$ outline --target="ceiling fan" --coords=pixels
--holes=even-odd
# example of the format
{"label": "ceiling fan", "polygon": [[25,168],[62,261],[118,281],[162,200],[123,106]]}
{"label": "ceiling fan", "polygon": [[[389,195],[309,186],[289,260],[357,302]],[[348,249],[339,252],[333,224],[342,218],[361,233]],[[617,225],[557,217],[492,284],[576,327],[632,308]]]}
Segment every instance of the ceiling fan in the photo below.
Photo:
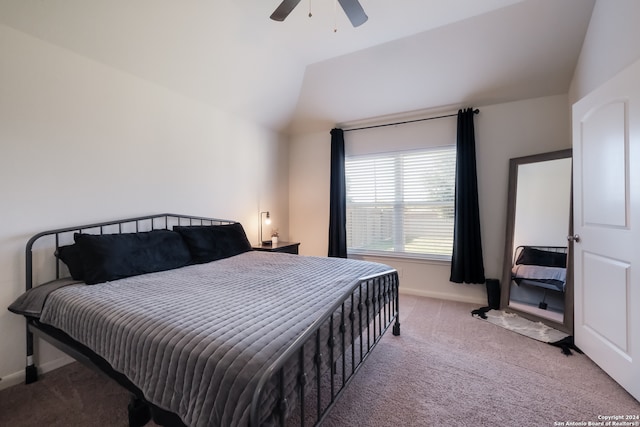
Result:
{"label": "ceiling fan", "polygon": [[[358,27],[367,21],[368,17],[358,0],[338,0],[345,13],[354,27]],[[302,0],[284,0],[273,13],[270,18],[276,21],[283,21]]]}

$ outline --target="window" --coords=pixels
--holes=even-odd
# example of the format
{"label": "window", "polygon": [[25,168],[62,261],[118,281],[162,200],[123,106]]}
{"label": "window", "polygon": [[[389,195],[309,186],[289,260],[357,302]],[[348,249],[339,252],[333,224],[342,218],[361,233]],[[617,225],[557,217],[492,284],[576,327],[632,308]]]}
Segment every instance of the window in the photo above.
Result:
{"label": "window", "polygon": [[450,259],[453,245],[456,152],[455,145],[425,149],[368,155],[348,156],[345,160],[345,167],[347,194],[347,245],[349,253],[360,254],[397,254],[434,259]]}

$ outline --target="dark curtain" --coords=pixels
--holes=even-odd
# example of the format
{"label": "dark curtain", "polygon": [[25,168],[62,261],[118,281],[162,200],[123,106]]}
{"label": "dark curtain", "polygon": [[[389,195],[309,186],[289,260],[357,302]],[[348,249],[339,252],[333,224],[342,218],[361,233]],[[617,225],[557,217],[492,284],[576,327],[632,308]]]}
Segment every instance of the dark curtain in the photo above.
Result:
{"label": "dark curtain", "polygon": [[470,108],[458,111],[455,201],[454,239],[450,281],[458,283],[484,283],[485,281],[481,240],[478,197],[474,126],[474,110]]}
{"label": "dark curtain", "polygon": [[329,231],[329,241],[328,256],[333,257],[347,258],[346,227],[346,195],[344,135],[343,130],[336,128],[331,130],[331,167],[330,190],[330,208]]}

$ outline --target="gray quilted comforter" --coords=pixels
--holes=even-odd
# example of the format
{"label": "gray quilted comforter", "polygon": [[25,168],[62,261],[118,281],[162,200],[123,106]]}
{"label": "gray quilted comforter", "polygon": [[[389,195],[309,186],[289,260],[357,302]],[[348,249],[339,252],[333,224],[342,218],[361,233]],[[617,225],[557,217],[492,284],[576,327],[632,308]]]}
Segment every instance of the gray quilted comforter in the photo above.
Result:
{"label": "gray quilted comforter", "polygon": [[178,415],[189,426],[247,425],[252,395],[262,370],[277,358],[312,322],[323,314],[355,284],[359,278],[389,270],[387,265],[361,261],[257,252],[249,252],[219,261],[133,277],[91,286],[74,284],[57,290],[48,296],[39,320],[62,330],[107,360],[114,369],[124,374],[142,390],[147,400]]}

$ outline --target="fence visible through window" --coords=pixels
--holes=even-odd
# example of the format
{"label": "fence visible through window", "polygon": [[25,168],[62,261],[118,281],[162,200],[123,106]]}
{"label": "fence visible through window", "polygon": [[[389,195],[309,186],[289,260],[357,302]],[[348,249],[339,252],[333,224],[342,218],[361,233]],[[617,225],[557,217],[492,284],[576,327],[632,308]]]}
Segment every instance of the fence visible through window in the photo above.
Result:
{"label": "fence visible through window", "polygon": [[345,165],[347,192],[347,245],[350,253],[375,254],[392,253],[439,259],[449,259],[452,252],[453,238],[455,181],[455,145],[428,149],[347,157]]}

